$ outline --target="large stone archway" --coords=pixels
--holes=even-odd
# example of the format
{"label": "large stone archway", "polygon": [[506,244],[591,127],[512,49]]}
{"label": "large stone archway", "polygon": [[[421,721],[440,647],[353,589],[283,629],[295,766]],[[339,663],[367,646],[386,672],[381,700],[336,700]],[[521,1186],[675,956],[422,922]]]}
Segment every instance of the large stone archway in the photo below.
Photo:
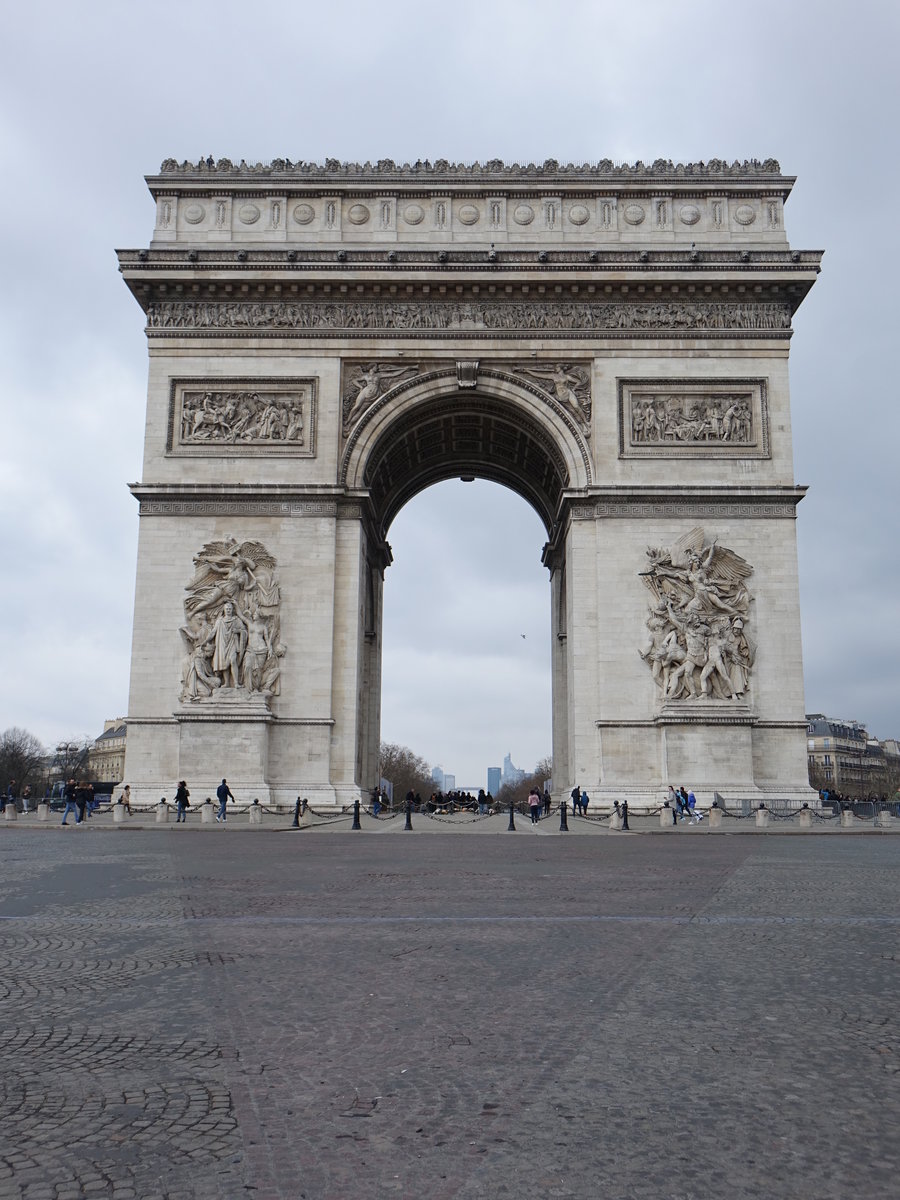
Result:
{"label": "large stone archway", "polygon": [[449,476],[478,476],[512,487],[536,509],[548,533],[544,556],[551,580],[554,785],[562,795],[577,781],[598,799],[654,803],[668,781],[727,796],[807,796],[794,515],[802,491],[792,481],[787,363],[791,316],[817,274],[820,254],[789,249],[782,210],[793,182],[773,163],[523,168],[272,163],[267,167],[167,163],[149,182],[158,210],[150,249],[120,252],[120,270],[147,314],[150,368],[143,481],[133,486],[141,516],[126,772],[137,798],[153,799],[183,776],[200,796],[224,774],[243,795],[288,805],[300,793],[319,805],[347,803],[376,783],[380,724],[382,586],[391,520],[416,492]]}

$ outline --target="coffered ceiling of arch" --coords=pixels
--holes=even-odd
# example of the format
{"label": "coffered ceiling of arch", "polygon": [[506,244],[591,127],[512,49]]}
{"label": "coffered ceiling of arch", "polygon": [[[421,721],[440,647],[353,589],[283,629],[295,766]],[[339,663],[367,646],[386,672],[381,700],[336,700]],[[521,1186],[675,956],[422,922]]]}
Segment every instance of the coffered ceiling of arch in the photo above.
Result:
{"label": "coffered ceiling of arch", "polygon": [[568,473],[561,455],[545,432],[503,402],[477,394],[465,397],[443,397],[424,404],[395,423],[378,440],[368,458],[364,475],[382,536],[405,503],[429,485],[457,476],[474,476],[500,483],[520,494],[538,512],[548,532],[552,534],[562,491],[569,485]]}

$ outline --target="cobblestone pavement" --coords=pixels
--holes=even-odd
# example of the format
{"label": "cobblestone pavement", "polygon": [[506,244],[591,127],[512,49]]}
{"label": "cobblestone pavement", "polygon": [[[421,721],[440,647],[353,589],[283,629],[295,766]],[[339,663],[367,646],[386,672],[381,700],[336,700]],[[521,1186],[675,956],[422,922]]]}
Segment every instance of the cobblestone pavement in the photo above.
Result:
{"label": "cobblestone pavement", "polygon": [[170,829],[53,831],[19,825],[0,836],[0,1200],[217,1200],[338,1200],[374,1197],[456,1200],[567,1197],[613,1200],[886,1200],[899,1192],[900,1048],[894,1011],[900,982],[899,846],[892,837],[363,837],[298,833],[205,837]]}

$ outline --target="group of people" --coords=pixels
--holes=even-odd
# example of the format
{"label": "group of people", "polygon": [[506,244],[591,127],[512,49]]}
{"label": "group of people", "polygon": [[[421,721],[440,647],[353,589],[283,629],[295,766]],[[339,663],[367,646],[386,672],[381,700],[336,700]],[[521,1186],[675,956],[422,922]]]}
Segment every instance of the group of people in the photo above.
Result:
{"label": "group of people", "polygon": [[[6,790],[0,793],[0,812],[5,811],[6,805],[11,804],[14,808],[18,808],[19,796],[19,792],[17,783],[15,779],[11,779],[8,783]],[[27,784],[22,791],[21,796],[22,811],[27,813],[30,809],[31,787]]]}
{"label": "group of people", "polygon": [[75,813],[75,824],[79,824],[84,820],[92,816],[94,810],[99,802],[95,796],[93,785],[88,782],[77,782],[71,777],[66,783],[63,794],[65,801],[61,824],[66,826],[69,813]]}
{"label": "group of people", "polygon": [[687,791],[683,785],[676,790],[673,786],[669,784],[666,799],[666,805],[672,809],[672,824],[677,825],[679,820],[699,825],[703,818],[703,813],[696,808],[696,798],[693,791]]}

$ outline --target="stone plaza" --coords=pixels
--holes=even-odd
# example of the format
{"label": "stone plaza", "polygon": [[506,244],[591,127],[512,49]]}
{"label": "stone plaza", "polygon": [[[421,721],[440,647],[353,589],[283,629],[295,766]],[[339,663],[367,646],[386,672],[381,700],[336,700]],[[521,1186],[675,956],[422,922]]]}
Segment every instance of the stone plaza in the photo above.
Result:
{"label": "stone plaza", "polygon": [[392,519],[419,492],[442,479],[480,477],[512,488],[545,523],[552,681],[552,759],[556,800],[577,781],[601,807],[627,796],[633,808],[652,808],[671,780],[729,799],[808,801],[795,519],[804,491],[793,478],[788,361],[792,316],[816,280],[822,253],[790,248],[783,213],[794,182],[774,160],[620,165],[397,163],[168,161],[147,180],[157,214],[149,247],[119,251],[121,274],[146,316],[149,376],[143,475],[131,488],[141,508],[125,773],[137,802],[151,803],[185,777],[196,794],[213,793],[219,777],[265,804],[287,807],[298,793],[337,810],[379,785],[383,591]]}
{"label": "stone plaza", "polygon": [[288,824],[160,827],[136,817],[130,829],[99,821],[67,830],[23,820],[0,826],[0,991],[5,1003],[0,1049],[1,1200],[238,1200],[577,1198],[581,1200],[759,1200],[885,1200],[896,1195],[900,1155],[894,1131],[900,1112],[900,1052],[894,1011],[900,959],[896,842],[891,833],[829,827],[829,836],[690,832],[547,837],[553,826],[492,837],[402,833],[402,821],[383,823],[377,837],[334,830],[292,831]]}

